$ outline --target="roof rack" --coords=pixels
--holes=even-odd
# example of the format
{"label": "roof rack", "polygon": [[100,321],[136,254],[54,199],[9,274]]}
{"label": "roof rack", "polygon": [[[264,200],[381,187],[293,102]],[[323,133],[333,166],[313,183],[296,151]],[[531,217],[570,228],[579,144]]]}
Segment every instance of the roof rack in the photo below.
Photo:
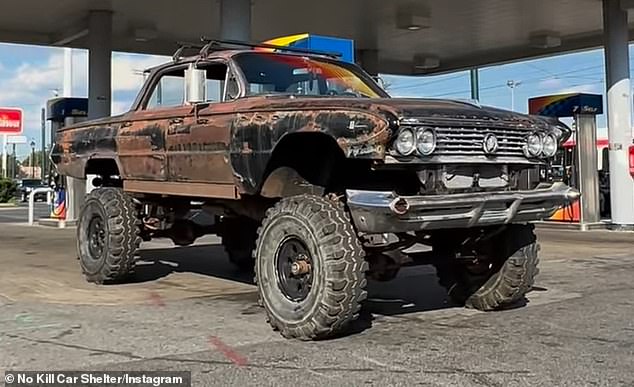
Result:
{"label": "roof rack", "polygon": [[209,39],[205,37],[201,37],[201,43],[179,42],[179,49],[173,54],[173,60],[177,61],[183,57],[182,55],[185,50],[191,49],[195,49],[199,50],[198,54],[202,57],[207,57],[210,52],[227,50],[239,47],[254,49],[262,48],[275,50],[283,52],[300,53],[304,54],[324,56],[337,59],[343,56],[339,53],[321,51],[281,46],[264,43],[253,43],[231,40],[227,40]]}

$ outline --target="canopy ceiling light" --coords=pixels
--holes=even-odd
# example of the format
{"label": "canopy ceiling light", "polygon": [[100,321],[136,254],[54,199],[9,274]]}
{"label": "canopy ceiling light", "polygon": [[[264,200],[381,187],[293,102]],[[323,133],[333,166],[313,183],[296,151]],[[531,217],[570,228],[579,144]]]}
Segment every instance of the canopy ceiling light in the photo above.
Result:
{"label": "canopy ceiling light", "polygon": [[396,25],[398,29],[412,31],[416,31],[431,28],[431,12],[427,9],[421,8],[419,7],[407,6],[398,8],[396,14]]}
{"label": "canopy ceiling light", "polygon": [[415,70],[423,71],[427,70],[431,70],[440,67],[440,59],[436,56],[432,55],[421,54],[414,56],[414,66]]}
{"label": "canopy ceiling light", "polygon": [[562,44],[562,40],[560,35],[558,32],[550,31],[539,31],[531,34],[530,39],[530,46],[534,48],[544,49],[560,47]]}
{"label": "canopy ceiling light", "polygon": [[151,28],[145,27],[147,28],[136,28],[133,30],[133,34],[135,41],[140,42],[146,42],[157,39],[158,37],[158,31],[154,28],[149,27]]}

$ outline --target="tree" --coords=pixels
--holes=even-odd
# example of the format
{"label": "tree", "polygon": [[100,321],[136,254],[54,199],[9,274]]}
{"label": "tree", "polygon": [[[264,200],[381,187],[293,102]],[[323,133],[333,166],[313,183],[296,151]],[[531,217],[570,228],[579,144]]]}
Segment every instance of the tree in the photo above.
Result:
{"label": "tree", "polygon": [[15,199],[15,195],[17,188],[17,184],[11,179],[6,179],[0,178],[0,203],[7,203],[14,199]]}
{"label": "tree", "polygon": [[29,166],[29,167],[33,165],[37,166],[41,166],[42,158],[44,157],[48,157],[47,155],[40,150],[34,152],[34,160],[35,160],[34,164],[31,164],[31,154],[28,155],[21,163],[22,166]]}

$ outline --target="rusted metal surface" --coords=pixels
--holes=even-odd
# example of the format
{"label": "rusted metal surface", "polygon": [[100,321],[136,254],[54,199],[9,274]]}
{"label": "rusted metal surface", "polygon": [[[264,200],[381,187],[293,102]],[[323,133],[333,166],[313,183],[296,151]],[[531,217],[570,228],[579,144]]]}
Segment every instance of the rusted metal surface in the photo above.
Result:
{"label": "rusted metal surface", "polygon": [[[144,106],[160,73],[200,58],[190,58],[155,68],[129,113],[121,116],[89,122],[62,130],[58,134],[52,157],[61,173],[80,178],[84,177],[87,160],[112,157],[120,168],[119,172],[123,180],[171,182],[162,192],[190,196],[194,193],[206,192],[205,197],[212,194],[204,188],[211,184],[220,187],[237,187],[240,194],[257,194],[266,178],[267,165],[281,140],[290,135],[298,133],[319,133],[332,139],[347,158],[374,160],[381,163],[390,157],[386,150],[399,124],[425,117],[431,120],[445,120],[459,125],[464,120],[483,125],[499,123],[529,128],[544,125],[541,119],[462,102],[421,99],[361,98],[292,96],[288,95],[245,97],[222,103],[213,103],[147,110]],[[203,60],[229,62],[242,51],[218,51]],[[223,192],[223,197],[237,195]],[[152,192],[161,192],[158,187]]]}
{"label": "rusted metal surface", "polygon": [[185,184],[178,182],[162,182],[135,180],[124,180],[123,189],[129,192],[162,195],[185,196],[189,197],[202,198],[240,199],[236,186],[229,184],[199,183],[189,183]]}

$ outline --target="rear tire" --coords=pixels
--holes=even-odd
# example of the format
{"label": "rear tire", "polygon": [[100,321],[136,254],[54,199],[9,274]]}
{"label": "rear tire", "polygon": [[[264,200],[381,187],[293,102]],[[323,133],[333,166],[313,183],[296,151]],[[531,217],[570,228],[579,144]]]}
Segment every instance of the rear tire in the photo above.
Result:
{"label": "rear tire", "polygon": [[[364,259],[364,251],[342,203],[311,195],[301,195],[283,199],[268,211],[258,232],[255,255],[256,259],[256,279],[262,303],[265,308],[270,325],[285,337],[306,340],[327,338],[345,330],[353,320],[358,318],[362,301],[367,297],[365,273],[368,269],[368,264]],[[300,269],[300,275],[293,271],[293,267]]]}
{"label": "rear tire", "polygon": [[257,234],[257,223],[251,219],[244,217],[231,217],[227,218],[223,218],[220,225],[221,231],[222,243],[230,262],[240,269],[240,271],[248,272],[252,272],[254,268],[254,263],[253,252],[255,249]]}
{"label": "rear tire", "polygon": [[459,261],[453,256],[445,256],[449,253],[447,249],[440,249],[444,253],[439,262],[435,265],[440,284],[447,289],[449,297],[456,303],[480,310],[487,311],[502,309],[525,299],[525,294],[531,290],[536,276],[539,272],[538,266],[539,260],[538,255],[539,247],[536,241],[533,225],[510,225],[502,232],[492,239],[488,247],[489,256],[486,269],[474,271],[467,263]]}
{"label": "rear tire", "polygon": [[118,188],[97,188],[86,196],[85,202],[81,211],[77,227],[77,248],[81,267],[87,281],[99,284],[115,282],[121,282],[133,272],[136,252],[141,242],[140,231],[140,221],[138,217],[138,209],[130,197]]}

